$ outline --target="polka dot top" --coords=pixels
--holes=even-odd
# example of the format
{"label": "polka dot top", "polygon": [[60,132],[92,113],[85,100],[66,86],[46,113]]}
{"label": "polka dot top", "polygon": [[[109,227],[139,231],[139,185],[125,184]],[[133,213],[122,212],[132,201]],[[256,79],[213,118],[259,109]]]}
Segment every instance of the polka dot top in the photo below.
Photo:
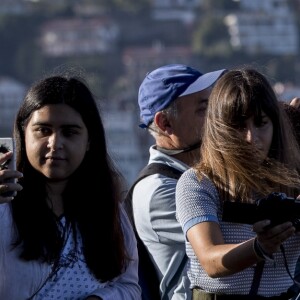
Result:
{"label": "polka dot top", "polygon": [[60,260],[57,266],[53,266],[52,270],[45,282],[41,287],[35,299],[41,300],[44,299],[67,300],[84,299],[91,293],[89,292],[105,286],[105,284],[98,281],[93,275],[87,267],[83,253],[81,236],[77,234],[77,247],[75,244],[72,232],[71,227],[66,225],[64,217],[60,222],[61,231],[65,236],[65,243]]}
{"label": "polka dot top", "polygon": [[[106,300],[123,300],[128,299],[137,300],[141,300],[141,290],[138,284],[138,256],[135,236],[129,220],[123,207],[120,205],[120,214],[126,249],[131,258],[123,272],[111,281],[103,282],[96,280],[88,268],[83,253],[82,239],[80,234],[76,234],[76,243],[74,239],[72,228],[67,225],[64,218],[61,219],[59,225],[65,242],[62,251],[59,262],[54,266],[42,261],[36,260],[26,261],[20,258],[21,246],[12,248],[11,244],[17,233],[14,226],[12,217],[10,204],[6,203],[0,205],[0,268],[1,272],[0,281],[0,299],[23,300],[49,300],[53,299],[58,300],[82,300],[92,295],[98,296]],[[103,247],[106,246],[104,242]]]}
{"label": "polka dot top", "polygon": [[[214,222],[218,223],[221,229],[225,243],[239,243],[250,239],[255,236],[251,225],[227,222],[222,222],[222,210],[219,197],[216,189],[214,185],[209,179],[205,177],[199,182],[195,170],[191,168],[182,175],[177,184],[176,191],[176,210],[177,218],[183,229],[185,236],[188,230],[195,225],[202,222]],[[191,288],[195,287],[199,287],[209,292],[215,293],[232,294],[249,294],[254,274],[255,265],[233,275],[217,278],[210,278],[200,264],[190,244],[186,239],[186,251],[189,258],[188,267],[188,275],[191,282]],[[294,283],[289,276],[285,267],[282,252],[274,253],[275,262],[266,260],[259,287],[258,294],[264,296],[271,296],[278,295],[286,291]],[[288,264],[289,271],[293,274],[296,262],[300,254],[300,236],[295,235],[283,243]]]}

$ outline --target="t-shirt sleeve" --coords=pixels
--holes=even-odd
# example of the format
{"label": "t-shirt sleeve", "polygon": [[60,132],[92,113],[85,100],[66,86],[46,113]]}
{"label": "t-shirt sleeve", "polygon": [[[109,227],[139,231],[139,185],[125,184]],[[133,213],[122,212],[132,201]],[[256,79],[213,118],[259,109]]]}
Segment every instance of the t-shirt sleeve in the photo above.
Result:
{"label": "t-shirt sleeve", "polygon": [[177,184],[176,191],[176,216],[183,229],[185,236],[190,228],[199,223],[208,221],[213,222],[219,222],[218,213],[220,210],[220,203],[217,191],[212,182],[207,177],[203,177],[200,181],[197,177],[195,169],[189,169],[182,175]]}

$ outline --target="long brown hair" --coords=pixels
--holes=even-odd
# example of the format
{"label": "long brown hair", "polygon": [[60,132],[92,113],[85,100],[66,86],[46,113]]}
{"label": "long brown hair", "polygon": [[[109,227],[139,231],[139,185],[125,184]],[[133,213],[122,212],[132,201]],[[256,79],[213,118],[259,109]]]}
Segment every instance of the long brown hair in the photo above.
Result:
{"label": "long brown hair", "polygon": [[[286,115],[282,111],[272,87],[266,78],[256,70],[243,68],[229,71],[219,79],[212,91],[209,101],[206,121],[204,126],[203,141],[201,148],[201,161],[195,166],[199,179],[205,174],[214,182],[223,200],[233,199],[244,202],[251,201],[254,192],[264,196],[271,192],[283,192],[292,197],[299,195],[300,183],[300,153],[290,127],[290,123],[285,119]],[[273,126],[273,136],[268,156],[263,163],[258,157],[258,153],[254,146],[243,139],[239,130],[245,120],[250,117],[261,118],[262,111],[271,119]]]}

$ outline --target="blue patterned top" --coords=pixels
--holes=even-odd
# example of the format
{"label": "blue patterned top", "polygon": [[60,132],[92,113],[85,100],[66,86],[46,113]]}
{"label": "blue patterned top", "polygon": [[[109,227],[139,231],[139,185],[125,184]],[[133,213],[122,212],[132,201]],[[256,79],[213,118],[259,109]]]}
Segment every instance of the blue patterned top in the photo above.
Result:
{"label": "blue patterned top", "polygon": [[[208,221],[218,223],[221,229],[225,243],[239,243],[253,238],[255,234],[252,230],[252,225],[234,223],[221,221],[222,213],[219,196],[214,185],[209,179],[205,177],[199,182],[194,169],[189,169],[182,175],[177,184],[176,191],[176,209],[177,217],[183,229],[185,236],[190,228],[199,223]],[[191,288],[195,287],[199,287],[208,292],[214,293],[233,294],[249,294],[253,278],[254,270],[255,265],[235,274],[219,278],[210,278],[200,264],[195,254],[191,245],[186,238],[186,251],[189,258],[188,267],[188,275],[191,282]],[[280,252],[274,254],[275,262],[266,260],[258,292],[262,296],[275,296],[287,291],[287,290],[293,283],[292,279],[290,278],[284,265],[283,254]],[[300,235],[294,235],[283,243],[288,263],[289,270],[293,275],[297,259],[300,254]]]}
{"label": "blue patterned top", "polygon": [[89,296],[98,296],[105,300],[126,300],[130,299],[141,300],[141,292],[138,283],[138,257],[135,237],[132,228],[123,208],[121,208],[121,213],[122,227],[126,246],[129,254],[132,259],[124,272],[114,280],[109,282],[101,282],[96,279],[87,267],[82,249],[82,240],[80,234],[77,234],[77,248],[74,240],[71,227],[67,226],[64,217],[60,221],[60,226],[65,242],[59,263],[55,267],[48,264],[37,261],[24,261],[19,258],[20,248],[11,249],[11,245],[12,237],[16,234],[12,220],[10,205],[6,203],[0,205],[0,268],[1,272],[0,281],[0,299],[23,300],[27,299],[38,300],[81,300],[85,299]]}

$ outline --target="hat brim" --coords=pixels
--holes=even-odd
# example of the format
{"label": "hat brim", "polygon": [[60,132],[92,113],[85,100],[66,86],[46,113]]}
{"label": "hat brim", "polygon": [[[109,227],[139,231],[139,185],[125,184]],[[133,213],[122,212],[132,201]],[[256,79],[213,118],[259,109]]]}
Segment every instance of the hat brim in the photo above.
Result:
{"label": "hat brim", "polygon": [[195,81],[181,94],[178,96],[180,97],[192,94],[198,92],[202,91],[213,85],[225,71],[228,71],[226,69],[222,69],[217,71],[211,72],[204,74],[201,76]]}

